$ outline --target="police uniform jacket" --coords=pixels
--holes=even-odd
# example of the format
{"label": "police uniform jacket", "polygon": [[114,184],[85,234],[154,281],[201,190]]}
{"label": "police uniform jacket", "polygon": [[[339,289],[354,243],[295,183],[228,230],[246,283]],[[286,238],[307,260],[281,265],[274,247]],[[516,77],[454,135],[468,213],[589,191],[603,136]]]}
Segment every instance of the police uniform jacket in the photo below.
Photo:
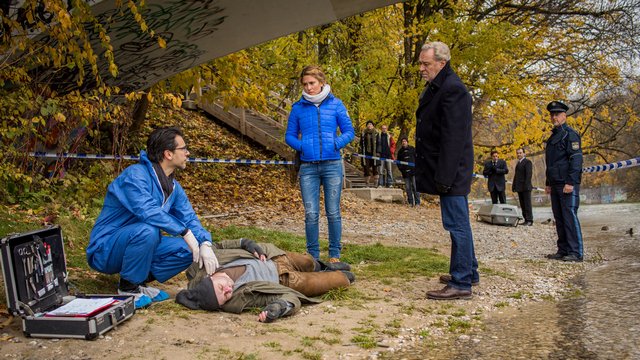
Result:
{"label": "police uniform jacket", "polygon": [[472,137],[472,99],[466,87],[447,62],[436,78],[427,85],[421,96],[416,114],[417,119],[416,134],[416,186],[418,191],[436,195],[439,194],[436,184],[450,187],[450,191],[445,195],[468,195],[470,191],[474,161]]}
{"label": "police uniform jacket", "polygon": [[[308,297],[289,287],[276,283],[265,281],[251,281],[234,290],[232,297],[220,308],[225,312],[236,313],[240,313],[251,308],[261,308],[279,299],[285,300],[294,306],[291,316],[300,310],[302,303],[320,303],[321,299]],[[214,252],[221,267],[238,259],[252,259],[258,261],[253,254],[241,248],[241,239],[235,240],[225,240],[215,244]],[[207,275],[204,267],[200,268],[198,263],[194,262],[186,271],[187,278],[189,279],[188,288],[192,289]],[[287,254],[286,252],[269,243],[259,243],[258,245],[263,249],[266,254],[267,259],[272,259],[278,256]]]}
{"label": "police uniform jacket", "polygon": [[545,152],[546,174],[546,186],[561,185],[573,185],[580,184],[581,180],[581,174],[583,161],[581,141],[579,134],[565,123],[558,127],[554,127],[552,134],[547,141]]}

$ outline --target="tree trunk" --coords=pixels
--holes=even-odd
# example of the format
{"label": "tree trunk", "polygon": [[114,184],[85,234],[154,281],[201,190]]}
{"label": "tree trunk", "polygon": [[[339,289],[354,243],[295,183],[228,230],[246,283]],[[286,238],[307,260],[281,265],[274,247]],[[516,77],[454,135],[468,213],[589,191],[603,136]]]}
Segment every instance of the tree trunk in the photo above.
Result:
{"label": "tree trunk", "polygon": [[145,93],[136,103],[132,115],[132,123],[129,129],[129,133],[136,133],[142,126],[146,117],[146,113],[149,106],[149,102],[148,98]]}

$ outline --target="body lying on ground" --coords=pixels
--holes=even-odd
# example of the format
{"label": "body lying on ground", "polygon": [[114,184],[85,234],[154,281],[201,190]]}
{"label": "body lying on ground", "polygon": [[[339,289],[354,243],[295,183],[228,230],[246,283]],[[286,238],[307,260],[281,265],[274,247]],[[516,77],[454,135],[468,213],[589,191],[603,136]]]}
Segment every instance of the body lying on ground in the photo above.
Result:
{"label": "body lying on ground", "polygon": [[244,239],[222,241],[216,244],[214,251],[221,267],[211,277],[195,264],[188,268],[186,273],[189,280],[188,288],[179,292],[176,297],[177,302],[191,309],[212,311],[219,310],[232,313],[239,313],[252,308],[262,308],[258,320],[262,322],[271,322],[281,317],[295,314],[303,303],[312,304],[322,302],[317,297],[333,289],[349,286],[355,279],[347,263],[325,263],[314,259],[310,255],[283,251],[272,244],[265,243],[257,244],[252,240]]}

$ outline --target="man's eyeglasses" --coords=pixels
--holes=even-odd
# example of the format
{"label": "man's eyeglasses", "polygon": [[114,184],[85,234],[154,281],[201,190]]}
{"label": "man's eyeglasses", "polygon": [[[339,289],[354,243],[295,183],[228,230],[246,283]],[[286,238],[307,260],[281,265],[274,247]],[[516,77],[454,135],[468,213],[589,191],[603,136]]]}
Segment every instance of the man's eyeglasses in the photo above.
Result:
{"label": "man's eyeglasses", "polygon": [[186,145],[182,147],[178,147],[174,150],[181,150],[185,152],[188,152],[188,148]]}

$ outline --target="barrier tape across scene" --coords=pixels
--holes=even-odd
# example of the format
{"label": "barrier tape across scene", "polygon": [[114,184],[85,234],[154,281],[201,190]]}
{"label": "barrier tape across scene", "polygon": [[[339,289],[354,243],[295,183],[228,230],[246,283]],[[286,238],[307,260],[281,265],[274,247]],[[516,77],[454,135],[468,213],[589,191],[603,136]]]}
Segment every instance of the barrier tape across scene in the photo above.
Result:
{"label": "barrier tape across scene", "polygon": [[[43,158],[89,159],[106,160],[123,160],[138,161],[140,156],[128,155],[113,155],[95,154],[73,153],[32,152],[28,156]],[[187,162],[198,163],[216,163],[237,164],[280,165],[293,165],[294,161],[268,160],[230,159],[206,158],[190,157]],[[640,165],[640,156],[635,158],[602,165],[597,165],[583,168],[581,172],[586,173],[602,172],[638,166]],[[352,156],[382,161],[391,162],[397,164],[406,165],[415,167],[415,163],[396,160],[385,158],[353,153]],[[483,175],[473,173],[474,177],[486,179]]]}
{"label": "barrier tape across scene", "polygon": [[[95,154],[73,153],[61,153],[39,152],[30,152],[29,155],[33,157],[46,158],[86,159],[109,160],[125,160],[138,161],[141,157],[132,155],[111,155]],[[224,163],[228,164],[275,165],[293,165],[293,161],[267,160],[230,159],[188,157],[188,162],[197,163]]]}

